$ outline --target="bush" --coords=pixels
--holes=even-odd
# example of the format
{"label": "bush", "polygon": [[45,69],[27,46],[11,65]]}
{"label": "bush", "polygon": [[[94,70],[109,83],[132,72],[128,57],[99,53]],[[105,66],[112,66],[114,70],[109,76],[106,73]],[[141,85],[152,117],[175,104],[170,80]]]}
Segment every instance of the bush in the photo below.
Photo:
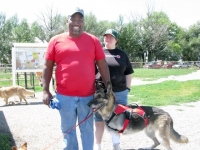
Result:
{"label": "bush", "polygon": [[0,134],[0,149],[3,150],[11,150],[12,149],[12,145],[11,136],[8,134]]}

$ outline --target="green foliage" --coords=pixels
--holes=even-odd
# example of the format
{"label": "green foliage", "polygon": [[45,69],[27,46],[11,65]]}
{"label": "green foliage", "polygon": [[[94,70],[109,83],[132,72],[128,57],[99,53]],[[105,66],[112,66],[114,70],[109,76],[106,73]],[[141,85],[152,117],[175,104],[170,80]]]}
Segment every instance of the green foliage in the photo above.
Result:
{"label": "green foliage", "polygon": [[0,30],[0,59],[1,57],[0,61],[5,64],[11,64],[11,51],[13,44],[13,43],[20,42],[24,43],[29,42],[34,42],[34,36],[32,36],[30,27],[26,19],[24,19],[19,23],[18,19],[16,15],[7,20],[6,21],[6,17],[4,14],[0,14],[0,25],[1,23]]}
{"label": "green foliage", "polygon": [[31,26],[31,31],[33,36],[39,39],[40,41],[45,42],[46,40],[45,31],[43,29],[42,25],[41,25],[37,22],[33,22]]}
{"label": "green foliage", "polygon": [[184,60],[193,61],[197,61],[199,56],[200,56],[200,22],[197,22],[197,23],[190,27],[189,30],[187,30],[182,36],[182,38],[181,43],[180,41],[183,50],[182,55]]}
{"label": "green foliage", "polygon": [[[198,22],[192,26],[187,30],[180,27],[175,23],[170,21],[170,19],[166,13],[162,12],[156,12],[151,8],[148,5],[147,12],[145,17],[131,15],[128,19],[128,22],[124,22],[124,17],[128,17],[121,15],[119,16],[118,20],[114,21],[102,20],[98,20],[95,15],[91,12],[85,15],[85,31],[86,31],[95,35],[103,42],[103,35],[106,30],[110,28],[116,29],[119,33],[119,39],[118,46],[125,51],[128,55],[131,61],[137,61],[141,60],[145,63],[145,58],[148,51],[148,62],[157,59],[161,60],[176,61],[181,58],[185,61],[196,61],[200,55],[200,37],[199,39],[200,31],[200,22]],[[52,7],[48,7],[43,11],[39,12],[37,21],[36,19],[30,26],[25,18],[20,23],[16,15],[6,20],[6,14],[0,13],[0,61],[7,64],[11,64],[11,53],[12,43],[17,42],[35,42],[35,39],[38,39],[43,42],[48,42],[52,36],[58,34],[67,30],[66,22],[68,16],[63,16],[56,10]]]}
{"label": "green foliage", "polygon": [[167,45],[167,49],[166,53],[167,57],[165,57],[165,60],[174,61],[178,61],[180,58],[182,54],[182,48],[180,44],[181,39],[181,35],[184,33],[183,29],[176,24],[175,23],[171,23],[168,30],[169,34],[168,33],[168,38],[169,40]]}
{"label": "green foliage", "polygon": [[97,19],[95,15],[91,12],[87,14],[86,13],[84,18],[85,20],[85,24],[84,29],[85,31],[90,33],[98,37],[101,42],[103,42],[103,35],[107,29],[112,28],[116,29],[116,23],[114,22],[110,22],[106,20],[97,21]]}
{"label": "green foliage", "polygon": [[95,15],[91,13],[90,13],[86,15],[84,19],[85,19],[85,28],[84,26],[85,30],[85,31],[90,32],[92,34],[98,35],[96,34],[95,34],[98,29],[97,26],[98,25],[97,20]]}
{"label": "green foliage", "polygon": [[148,51],[149,55],[148,56],[149,61],[156,59],[160,59],[164,60],[166,56],[166,53],[168,49],[167,47],[168,41],[168,33],[170,22],[170,21],[167,15],[163,12],[149,12],[146,18],[141,20],[140,23],[141,29],[140,27],[141,39],[141,45],[143,53],[147,51]]}
{"label": "green foliage", "polygon": [[0,149],[3,150],[11,150],[12,148],[11,136],[8,134],[2,134],[1,132],[0,137]]}
{"label": "green foliage", "polygon": [[29,42],[30,43],[34,43],[34,38],[31,33],[31,30],[28,23],[26,19],[23,19],[18,26],[14,28],[14,41],[18,43],[25,43]]}
{"label": "green foliage", "polygon": [[7,20],[6,19],[6,15],[2,13],[0,13],[0,36],[1,34],[0,39],[0,62],[5,63],[11,63],[11,51],[12,43],[14,40],[13,30],[16,26],[18,21],[17,16],[14,16]]}
{"label": "green foliage", "polygon": [[138,24],[136,23],[131,23],[127,24],[121,27],[121,29],[119,33],[119,39],[118,46],[124,50],[128,55],[131,61],[135,61],[135,59],[138,55],[138,51],[136,51],[140,48],[139,45],[140,44],[138,39],[139,39],[140,34],[138,28]]}

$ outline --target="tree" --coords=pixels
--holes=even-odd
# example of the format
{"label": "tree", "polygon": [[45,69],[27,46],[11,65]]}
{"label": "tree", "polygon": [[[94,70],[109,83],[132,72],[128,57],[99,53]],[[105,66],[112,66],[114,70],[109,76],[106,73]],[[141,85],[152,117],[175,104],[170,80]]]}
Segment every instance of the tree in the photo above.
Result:
{"label": "tree", "polygon": [[13,40],[14,42],[13,30],[17,25],[18,24],[18,20],[17,15],[14,16],[7,20],[6,19],[6,15],[2,13],[0,13],[0,36],[1,34],[0,39],[0,53],[1,63],[10,64],[11,62],[11,51]]}
{"label": "tree", "polygon": [[151,14],[147,13],[147,18],[141,20],[140,25],[141,23],[141,31],[140,29],[142,39],[141,40],[141,46],[143,47],[142,49],[144,53],[147,51],[148,51],[149,57],[150,60],[155,59],[164,59],[166,55],[168,39],[168,31],[170,23],[170,21],[167,15],[163,12],[154,12]]}
{"label": "tree", "polygon": [[173,61],[177,61],[181,58],[182,54],[182,50],[183,52],[181,45],[180,46],[181,37],[184,33],[184,30],[175,23],[171,23],[168,30],[169,33],[168,36],[169,41],[168,41],[166,54],[168,55],[165,57],[165,60]]}
{"label": "tree", "polygon": [[47,41],[46,37],[45,32],[43,29],[43,26],[41,25],[37,22],[33,22],[31,25],[31,29],[32,35],[36,38],[37,38],[44,43],[45,42]]}
{"label": "tree", "polygon": [[139,57],[138,51],[139,53],[138,49],[140,48],[139,45],[140,40],[139,42],[140,37],[139,39],[140,34],[138,28],[138,24],[137,22],[133,22],[131,23],[125,24],[121,26],[119,37],[119,42],[118,46],[124,50],[128,55],[131,61],[137,61],[138,55]]}
{"label": "tree", "polygon": [[39,16],[38,14],[38,21],[33,22],[32,26],[31,27],[33,35],[38,38],[43,42],[47,42],[55,35],[64,32],[66,29],[67,17],[63,17],[62,15],[58,14],[59,13],[52,8],[54,7],[47,7],[45,12],[41,12]]}
{"label": "tree", "polygon": [[98,26],[97,20],[94,14],[93,15],[91,11],[89,14],[85,14],[84,20],[85,20],[84,30],[87,32],[91,33],[92,34],[96,35],[96,31],[98,30],[97,24]]}
{"label": "tree", "polygon": [[182,55],[183,60],[188,61],[197,61],[199,56],[200,56],[200,22],[197,22],[197,23],[191,26],[185,33],[186,34],[183,34],[181,42],[181,46],[183,50]]}
{"label": "tree", "polygon": [[100,41],[103,41],[103,35],[107,29],[111,28],[115,28],[116,27],[116,23],[114,22],[110,22],[106,20],[97,21],[97,19],[95,15],[91,12],[89,14],[85,14],[85,27],[84,27],[86,32],[90,33],[98,37]]}
{"label": "tree", "polygon": [[18,26],[14,28],[13,32],[14,36],[14,41],[17,42],[27,43],[28,42],[33,43],[34,41],[34,37],[31,32],[31,30],[28,23],[26,19],[23,19]]}
{"label": "tree", "polygon": [[10,64],[11,64],[11,50],[13,46],[13,43],[20,42],[24,43],[27,42],[34,42],[34,38],[32,34],[28,23],[26,19],[22,19],[22,20],[19,24],[19,21],[17,15],[15,15],[9,19],[7,21],[6,19],[6,15],[2,13],[0,15],[0,35],[1,33],[0,40],[0,53],[1,63]]}

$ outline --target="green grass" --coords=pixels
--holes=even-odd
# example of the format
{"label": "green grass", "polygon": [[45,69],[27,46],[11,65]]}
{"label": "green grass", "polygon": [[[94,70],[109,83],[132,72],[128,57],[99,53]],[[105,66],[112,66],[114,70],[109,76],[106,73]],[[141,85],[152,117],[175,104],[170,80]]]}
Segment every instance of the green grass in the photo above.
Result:
{"label": "green grass", "polygon": [[196,69],[194,68],[190,68],[188,69],[134,69],[133,78],[139,78],[145,80],[155,80],[161,78],[167,77],[171,75],[175,75],[175,76],[188,74],[196,71]]}
{"label": "green grass", "polygon": [[[175,105],[179,105],[177,104],[184,103],[198,101],[200,100],[200,80],[193,80],[182,82],[176,81],[170,80],[172,81],[166,81],[161,83],[144,85],[134,86],[131,87],[131,91],[129,94],[129,103],[135,102],[140,104],[154,106]],[[133,79],[134,78],[138,78],[144,80],[149,80],[149,81],[170,76],[186,75],[187,74],[198,71],[194,68],[190,68],[188,69],[134,69]]]}
{"label": "green grass", "polygon": [[11,136],[8,134],[0,134],[0,149],[3,150],[11,150],[12,148]]}
{"label": "green grass", "polygon": [[[0,72],[0,87],[4,87],[11,86],[13,85],[12,80],[12,74],[10,73],[6,73]],[[35,91],[36,92],[40,92],[42,91],[42,87],[40,86],[36,76],[34,77]],[[25,87],[25,85],[24,74],[19,74],[19,85]],[[32,86],[30,82],[30,76],[31,75],[27,74],[27,84],[28,88],[32,88]],[[16,83],[18,86],[17,80]]]}
{"label": "green grass", "polygon": [[35,92],[41,92],[42,91],[42,87],[40,86],[35,86]]}

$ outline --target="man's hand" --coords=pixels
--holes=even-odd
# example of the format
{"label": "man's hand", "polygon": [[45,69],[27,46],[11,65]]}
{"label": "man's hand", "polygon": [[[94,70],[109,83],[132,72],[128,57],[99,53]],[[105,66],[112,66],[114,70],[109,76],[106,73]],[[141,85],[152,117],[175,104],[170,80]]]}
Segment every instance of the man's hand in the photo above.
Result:
{"label": "man's hand", "polygon": [[47,104],[49,108],[49,106],[50,101],[53,97],[52,94],[48,91],[43,91],[43,102],[46,106]]}

